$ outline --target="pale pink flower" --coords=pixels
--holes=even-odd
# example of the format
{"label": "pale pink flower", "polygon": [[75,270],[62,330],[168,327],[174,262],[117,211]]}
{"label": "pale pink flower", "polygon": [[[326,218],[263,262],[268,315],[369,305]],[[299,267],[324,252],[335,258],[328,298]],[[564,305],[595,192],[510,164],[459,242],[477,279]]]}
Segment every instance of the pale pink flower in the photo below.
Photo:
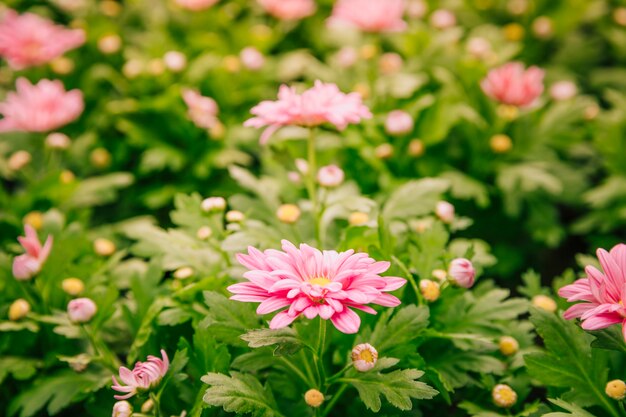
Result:
{"label": "pale pink flower", "polygon": [[125,395],[115,395],[114,398],[118,400],[124,400],[129,398],[141,391],[148,390],[158,385],[167,372],[169,367],[169,360],[165,351],[161,350],[162,359],[154,356],[148,356],[147,361],[142,363],[138,361],[135,365],[132,371],[124,366],[120,367],[119,372],[119,379],[126,385],[121,385],[115,377],[112,377],[114,385],[113,384],[112,389],[119,392],[126,393]]}
{"label": "pale pink flower", "polygon": [[131,405],[128,401],[119,401],[114,404],[113,408],[112,417],[129,417],[133,414],[133,409]]}
{"label": "pale pink flower", "polygon": [[334,26],[347,26],[354,27],[367,32],[392,32],[403,31],[408,26],[403,19],[403,15],[405,10],[405,0],[337,0],[332,11],[332,15],[328,20],[329,25]]}
{"label": "pale pink flower", "polygon": [[409,133],[413,130],[414,125],[414,121],[411,115],[405,111],[399,110],[394,110],[389,113],[385,121],[385,130],[388,134],[393,135],[403,135]]}
{"label": "pale pink flower", "polygon": [[455,214],[455,210],[454,206],[450,203],[446,201],[440,201],[436,203],[435,212],[436,216],[443,222],[446,223],[450,223],[454,220]]}
{"label": "pale pink flower", "polygon": [[482,80],[481,85],[482,90],[487,96],[504,104],[522,107],[527,107],[533,105],[542,93],[544,88],[543,81],[544,75],[544,71],[534,65],[525,70],[523,64],[518,62],[510,62],[496,69],[491,70],[488,74],[486,78]]}
{"label": "pale pink flower", "polygon": [[260,70],[264,66],[265,62],[265,58],[263,54],[257,49],[253,47],[245,47],[240,53],[240,58],[243,65],[248,69],[254,71]]}
{"label": "pale pink flower", "polygon": [[324,187],[330,188],[339,186],[344,180],[345,176],[344,172],[341,168],[336,165],[330,165],[321,167],[318,171],[317,176],[318,183]]}
{"label": "pale pink flower", "polygon": [[88,298],[78,298],[70,301],[67,308],[68,315],[71,321],[75,323],[86,323],[90,321],[97,312],[97,306],[94,301]]}
{"label": "pale pink flower", "polygon": [[333,124],[337,129],[342,130],[352,123],[359,123],[362,119],[371,118],[372,114],[362,102],[361,94],[353,93],[343,94],[335,84],[322,82],[317,80],[313,87],[300,94],[296,92],[295,88],[282,85],[279,90],[277,101],[266,100],[251,109],[251,113],[256,116],[246,121],[243,126],[259,128],[267,127],[261,136],[261,143],[266,143],[270,136],[281,127],[289,125],[295,125],[311,127],[327,123]]}
{"label": "pale pink flower", "polygon": [[18,70],[43,64],[59,57],[69,50],[79,47],[85,42],[85,32],[80,29],[68,29],[32,13],[19,14],[13,10],[6,10],[0,24],[0,56],[4,57],[13,69]]}
{"label": "pale pink flower", "polygon": [[18,240],[23,248],[25,249],[26,253],[15,257],[13,263],[12,271],[15,278],[19,280],[28,280],[38,273],[47,259],[52,248],[53,240],[52,236],[48,236],[43,247],[41,244],[34,228],[29,225],[25,225],[25,237],[18,237]]}
{"label": "pale pink flower", "polygon": [[220,0],[175,0],[175,3],[184,8],[189,10],[198,11],[206,9],[216,4]]}
{"label": "pale pink flower", "polygon": [[182,96],[188,108],[188,116],[195,125],[200,128],[209,129],[218,123],[217,115],[219,111],[217,103],[212,98],[203,96],[198,91],[191,89],[184,89],[182,92]]}
{"label": "pale pink flower", "polygon": [[354,47],[350,46],[345,46],[340,49],[336,54],[336,58],[338,65],[342,68],[349,68],[353,66],[358,60],[358,52]]}
{"label": "pale pink flower", "polygon": [[309,16],[315,13],[316,9],[316,5],[314,0],[257,0],[266,12],[279,19],[286,20],[298,20]]}
{"label": "pale pink flower", "polygon": [[578,90],[576,84],[571,81],[563,80],[565,81],[559,81],[555,83],[550,87],[549,92],[550,97],[554,100],[559,101],[563,101],[568,100],[576,96]]}
{"label": "pale pink flower", "polygon": [[448,271],[448,276],[450,281],[461,287],[466,288],[471,288],[474,283],[476,273],[472,263],[470,260],[463,258],[456,258],[450,263]]}
{"label": "pale pink flower", "polygon": [[269,325],[271,330],[286,327],[302,314],[308,319],[312,319],[319,315],[321,319],[330,319],[337,329],[346,334],[356,333],[360,326],[361,319],[352,309],[360,310],[375,315],[376,311],[365,304],[375,304],[387,307],[394,307],[400,304],[400,300],[387,292],[398,289],[406,283],[406,279],[395,277],[383,277],[379,275],[390,267],[390,262],[377,262],[365,253],[356,253],[352,250],[339,253],[335,251],[321,251],[302,243],[298,249],[290,242],[282,240],[282,251],[270,249],[262,252],[252,247],[248,247],[248,255],[238,253],[237,258],[240,263],[250,270],[243,274],[250,281],[229,286],[228,290],[234,294],[231,299],[246,302],[261,302],[257,309],[257,314],[266,314],[288,307],[274,316]]}
{"label": "pale pink flower", "polygon": [[438,9],[433,12],[430,18],[430,22],[433,27],[441,30],[450,28],[455,26],[457,22],[456,21],[456,17],[453,12],[445,9]]}
{"label": "pale pink flower", "polygon": [[354,347],[351,353],[351,357],[353,365],[357,371],[362,372],[366,372],[372,369],[376,364],[378,357],[378,352],[373,346],[368,343],[364,343],[358,345]]}
{"label": "pale pink flower", "polygon": [[63,84],[58,80],[53,81],[44,79],[34,85],[24,78],[19,78],[16,83],[16,92],[9,92],[4,102],[0,102],[0,113],[4,118],[0,120],[0,132],[16,131],[37,132],[44,132],[57,129],[73,121],[79,117],[84,108],[82,92],[78,90],[65,91]]}
{"label": "pale pink flower", "polygon": [[566,298],[568,302],[583,301],[570,307],[563,315],[567,320],[580,317],[582,321],[582,328],[586,330],[596,330],[605,328],[621,322],[624,337],[626,341],[626,309],[623,304],[626,300],[626,245],[618,244],[608,252],[603,249],[598,249],[597,254],[603,272],[592,266],[587,266],[585,270],[587,277],[580,279],[569,285],[563,287],[557,292],[561,297]]}

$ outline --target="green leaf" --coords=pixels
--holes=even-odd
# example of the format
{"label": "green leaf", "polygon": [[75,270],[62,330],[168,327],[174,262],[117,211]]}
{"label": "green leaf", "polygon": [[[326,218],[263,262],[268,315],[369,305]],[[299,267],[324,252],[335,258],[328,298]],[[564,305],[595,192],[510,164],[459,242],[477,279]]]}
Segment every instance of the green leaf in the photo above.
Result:
{"label": "green leaf", "polygon": [[118,172],[97,177],[89,178],[81,181],[67,205],[74,208],[90,207],[109,203],[116,200],[119,189],[125,188],[129,186],[134,182],[134,178],[132,174],[123,172]]}
{"label": "green leaf", "polygon": [[612,326],[601,330],[589,332],[597,338],[593,341],[591,345],[594,348],[613,350],[621,352],[626,353],[626,342],[624,341],[624,337],[621,330],[619,326]]}
{"label": "green leaf", "polygon": [[[369,341],[376,348],[378,352],[388,356],[399,347],[402,347],[410,342],[420,336],[421,331],[427,327],[429,322],[429,311],[427,306],[421,306],[409,305],[401,309],[398,309],[392,318],[392,310],[388,310],[379,318]],[[411,350],[415,350],[415,346],[410,346]]]}
{"label": "green leaf", "polygon": [[403,219],[424,215],[433,211],[442,194],[450,187],[449,181],[438,178],[426,178],[408,182],[395,190],[391,195],[387,201],[382,212],[383,218],[388,222],[394,219]]}
{"label": "green leaf", "polygon": [[277,356],[284,354],[292,355],[302,348],[303,344],[302,340],[298,337],[297,333],[293,328],[273,329],[261,329],[253,330],[241,336],[244,341],[248,342],[248,346],[252,348],[256,348],[275,345],[278,345],[273,353]]}
{"label": "green leaf", "polygon": [[586,411],[580,407],[572,403],[567,402],[560,399],[549,399],[553,404],[570,412],[571,413],[556,412],[545,414],[541,417],[595,417],[594,415]]}
{"label": "green leaf", "polygon": [[238,302],[229,300],[223,295],[216,292],[206,291],[203,293],[206,305],[209,307],[209,312],[199,326],[205,328],[210,328],[212,333],[216,340],[239,346],[245,346],[240,336],[248,331],[259,327],[259,320],[253,307],[247,303]]}
{"label": "green leaf", "polygon": [[202,377],[201,380],[210,386],[204,394],[203,401],[210,405],[218,407],[222,407],[225,411],[240,414],[252,414],[253,417],[281,417],[284,415],[279,411],[275,400],[269,389],[263,387],[259,381],[253,375],[232,372],[230,377],[226,375],[218,373],[210,373]]}
{"label": "green leaf", "polygon": [[5,356],[0,358],[0,385],[10,373],[16,380],[26,380],[32,377],[43,364],[43,362],[39,360],[30,358],[11,356]]}
{"label": "green leaf", "polygon": [[172,302],[166,299],[159,298],[154,301],[144,316],[140,327],[129,350],[127,361],[129,363],[134,363],[137,359],[140,350],[148,341],[154,329],[155,320],[162,310]]}

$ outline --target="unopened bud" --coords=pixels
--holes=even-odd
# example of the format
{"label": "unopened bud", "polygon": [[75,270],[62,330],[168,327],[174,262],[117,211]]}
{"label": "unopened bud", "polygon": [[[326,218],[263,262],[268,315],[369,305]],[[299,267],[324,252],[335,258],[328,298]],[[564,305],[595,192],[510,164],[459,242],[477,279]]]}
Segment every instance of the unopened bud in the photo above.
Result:
{"label": "unopened bud", "polygon": [[97,312],[97,307],[94,301],[88,298],[79,298],[77,299],[71,300],[68,304],[67,310],[70,321],[77,323],[86,323],[90,321],[94,316]]}
{"label": "unopened bud", "polygon": [[122,8],[121,4],[116,1],[110,0],[104,0],[99,3],[99,8],[102,14],[109,17],[114,17],[118,16],[121,12]]}
{"label": "unopened bud", "polygon": [[513,145],[511,138],[507,135],[503,134],[496,134],[490,138],[489,144],[491,149],[495,153],[500,153],[498,154],[505,153],[510,151]]}
{"label": "unopened bud", "polygon": [[34,229],[39,230],[42,228],[43,224],[43,214],[39,211],[32,211],[25,215],[23,219],[23,223],[32,226]]}
{"label": "unopened bud", "polygon": [[394,110],[389,113],[386,118],[385,123],[385,132],[391,135],[398,136],[404,135],[409,133],[413,130],[414,126],[414,121],[412,116],[408,113],[402,110]]}
{"label": "unopened bud", "polygon": [[392,74],[396,73],[402,69],[403,63],[403,59],[399,54],[395,53],[384,53],[379,60],[379,66],[381,73],[386,74]]}
{"label": "unopened bud", "polygon": [[145,414],[148,414],[153,410],[154,406],[154,401],[151,399],[149,399],[143,403],[141,407],[141,412]]}
{"label": "unopened bud", "polygon": [[626,26],[626,8],[624,7],[617,7],[613,12],[613,19],[617,24],[622,26]]}
{"label": "unopened bud", "polygon": [[350,225],[355,226],[359,226],[364,225],[369,221],[369,217],[367,213],[361,212],[354,212],[349,215],[348,221]]}
{"label": "unopened bud", "polygon": [[392,145],[388,143],[384,143],[376,147],[374,152],[376,157],[380,159],[388,159],[392,157],[393,155],[394,149]]}
{"label": "unopened bud", "polygon": [[515,42],[521,40],[524,36],[524,27],[517,23],[511,23],[504,26],[503,31],[504,35],[507,40]]}
{"label": "unopened bud", "polygon": [[63,56],[55,58],[49,64],[53,72],[60,75],[66,75],[72,72],[75,68],[74,61],[66,57]]}
{"label": "unopened bud", "polygon": [[419,283],[420,292],[426,301],[433,302],[439,298],[440,294],[440,286],[438,282],[426,279],[422,279]]}
{"label": "unopened bud", "polygon": [[277,217],[280,221],[284,223],[291,224],[295,223],[300,218],[301,212],[298,206],[293,204],[282,204],[278,209],[276,213]]}
{"label": "unopened bud", "polygon": [[224,138],[226,131],[225,125],[218,120],[214,120],[216,121],[211,125],[209,129],[209,133],[212,139],[216,140],[220,140]]}
{"label": "unopened bud", "polygon": [[119,35],[115,34],[109,34],[102,37],[98,40],[98,48],[102,53],[107,54],[113,54],[119,51],[122,45],[122,41]]}
{"label": "unopened bud", "polygon": [[113,409],[112,417],[130,417],[133,413],[133,409],[131,405],[128,401],[119,401],[114,404]]}
{"label": "unopened bud", "polygon": [[345,175],[342,169],[335,165],[329,165],[320,168],[317,175],[317,179],[320,185],[324,187],[330,188],[339,186],[344,180]]}
{"label": "unopened bud", "polygon": [[236,210],[231,210],[226,213],[226,221],[230,223],[236,223],[241,222],[245,219],[245,215],[241,212]]}
{"label": "unopened bud", "polygon": [[144,69],[144,64],[141,60],[137,59],[130,59],[125,62],[122,68],[122,72],[126,77],[130,79],[135,78],[141,74]]}
{"label": "unopened bud", "polygon": [[543,39],[547,39],[551,37],[554,33],[554,27],[553,23],[551,19],[545,16],[539,16],[534,20],[532,24],[532,28],[533,32],[537,38]]}
{"label": "unopened bud", "polygon": [[206,212],[217,211],[223,211],[226,207],[226,200],[221,197],[210,197],[203,200],[201,204],[202,210]]}
{"label": "unopened bud", "polygon": [[64,292],[72,296],[76,296],[80,294],[84,291],[84,285],[83,281],[77,278],[71,277],[72,278],[67,278],[63,280],[61,285]]}
{"label": "unopened bud", "polygon": [[435,212],[436,216],[443,222],[449,224],[454,220],[455,216],[455,209],[453,205],[446,201],[439,201],[436,205]]}
{"label": "unopened bud", "polygon": [[606,394],[612,399],[620,401],[626,398],[626,383],[622,380],[617,379],[611,381],[607,383],[605,390]]}
{"label": "unopened bud", "polygon": [[174,278],[183,280],[193,276],[194,272],[194,270],[190,267],[181,267],[176,270],[173,274]]}
{"label": "unopened bud", "polygon": [[463,258],[455,258],[450,264],[448,271],[449,279],[452,283],[464,288],[469,288],[473,286],[475,278],[476,273],[472,263],[470,260]]}
{"label": "unopened bud", "polygon": [[358,345],[353,348],[351,355],[353,366],[360,372],[365,372],[371,370],[375,365],[377,361],[378,357],[378,352],[374,347],[367,343],[363,343]]}
{"label": "unopened bud", "polygon": [[236,56],[232,55],[228,55],[223,58],[222,64],[224,68],[227,72],[234,73],[240,71],[241,67],[241,63],[240,59]]}
{"label": "unopened bud", "polygon": [[20,320],[24,317],[30,312],[31,308],[30,304],[24,299],[17,299],[10,305],[8,314],[9,320],[14,321]]}
{"label": "unopened bud", "polygon": [[517,401],[517,394],[509,385],[503,384],[498,384],[493,388],[492,393],[492,397],[494,402],[498,407],[507,408],[512,407]]}
{"label": "unopened bud", "polygon": [[106,256],[104,257],[111,256],[116,251],[116,247],[114,243],[110,240],[105,238],[97,238],[94,242],[94,249],[95,253],[101,256]]}
{"label": "unopened bud", "polygon": [[111,161],[111,155],[107,149],[100,147],[93,150],[90,154],[90,160],[93,166],[97,168],[106,168],[110,165]]}
{"label": "unopened bud", "polygon": [[367,60],[371,59],[378,55],[379,51],[379,49],[376,45],[372,44],[365,44],[360,48],[359,52],[362,59]]}
{"label": "unopened bud", "polygon": [[75,179],[75,174],[72,172],[68,170],[64,170],[60,173],[59,178],[60,182],[64,184],[68,184],[74,181]]}
{"label": "unopened bud", "polygon": [[367,84],[363,83],[356,83],[353,88],[353,92],[360,94],[360,96],[364,99],[366,99],[370,97],[371,91],[370,87]]}
{"label": "unopened bud", "polygon": [[409,142],[408,149],[408,154],[413,157],[419,157],[423,155],[425,151],[425,147],[423,141],[422,141],[418,139],[414,139]]}
{"label": "unopened bud", "polygon": [[516,353],[519,349],[519,345],[518,341],[514,338],[509,336],[504,336],[500,338],[498,343],[500,352],[506,356],[510,356]]}
{"label": "unopened bud", "polygon": [[431,275],[435,278],[440,282],[441,282],[445,281],[447,277],[447,273],[445,270],[441,269],[436,269],[432,271]]}
{"label": "unopened bud", "polygon": [[147,72],[154,76],[158,76],[162,75],[165,71],[166,70],[166,66],[163,60],[159,58],[154,58],[150,60],[149,60],[146,66],[146,68]]}
{"label": "unopened bud", "polygon": [[185,55],[181,52],[177,51],[169,51],[163,55],[163,61],[165,65],[170,71],[175,72],[180,72],[184,70],[187,64],[187,59]]}
{"label": "unopened bud", "polygon": [[598,115],[600,111],[599,105],[593,104],[585,108],[583,115],[584,119],[588,121],[594,120]]}
{"label": "unopened bud", "polygon": [[46,138],[45,143],[49,148],[62,150],[66,149],[70,146],[71,142],[69,137],[62,133],[54,132],[56,133],[50,133]]}
{"label": "unopened bud", "polygon": [[31,162],[32,158],[31,154],[29,152],[22,150],[16,152],[11,155],[8,161],[8,166],[10,170],[15,171],[19,171]]}
{"label": "unopened bud", "polygon": [[544,310],[550,312],[555,312],[557,309],[557,305],[555,301],[551,298],[545,295],[537,295],[532,298],[532,305],[536,307]]}
{"label": "unopened bud", "polygon": [[430,18],[430,22],[433,27],[441,30],[450,28],[456,26],[456,16],[451,11],[444,9],[438,9],[433,12]]}
{"label": "unopened bud", "polygon": [[519,110],[517,106],[505,104],[501,104],[496,108],[496,112],[499,117],[505,120],[510,121],[515,120],[519,114]]}
{"label": "unopened bud", "polygon": [[324,396],[319,390],[315,389],[310,389],[305,393],[304,397],[306,404],[312,407],[316,408],[320,406],[321,406],[324,401]]}
{"label": "unopened bud", "polygon": [[202,226],[197,230],[196,234],[197,238],[201,240],[205,240],[211,237],[213,233],[211,228],[208,226]]}

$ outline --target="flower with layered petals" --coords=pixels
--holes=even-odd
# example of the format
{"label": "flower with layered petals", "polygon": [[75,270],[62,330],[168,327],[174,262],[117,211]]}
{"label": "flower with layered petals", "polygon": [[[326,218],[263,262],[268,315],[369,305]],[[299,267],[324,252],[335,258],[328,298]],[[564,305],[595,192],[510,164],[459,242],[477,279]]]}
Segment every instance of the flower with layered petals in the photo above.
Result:
{"label": "flower with layered petals", "polygon": [[85,42],[85,32],[80,29],[69,29],[31,13],[19,14],[13,10],[7,10],[0,24],[0,56],[4,57],[13,69],[18,70],[47,63],[59,57],[69,50],[79,47]]}
{"label": "flower with layered petals", "polygon": [[624,337],[626,341],[626,309],[624,305],[626,298],[626,245],[618,244],[608,252],[603,249],[598,249],[597,254],[603,272],[592,266],[587,266],[585,270],[587,277],[580,279],[569,285],[562,287],[558,292],[561,297],[566,298],[568,302],[583,301],[570,307],[564,314],[565,319],[582,318],[582,328],[586,330],[596,330],[605,328],[621,322]]}
{"label": "flower with layered petals", "polygon": [[335,251],[321,251],[302,243],[298,248],[288,241],[282,240],[282,251],[270,249],[262,252],[252,247],[248,247],[248,254],[237,254],[237,260],[249,270],[243,275],[249,282],[238,283],[228,287],[229,291],[234,294],[230,299],[246,302],[261,302],[257,309],[257,314],[266,314],[283,309],[270,322],[270,329],[276,329],[286,327],[302,314],[310,320],[318,316],[322,319],[331,321],[339,331],[349,334],[356,333],[360,326],[360,317],[352,310],[356,309],[375,315],[376,311],[366,304],[375,304],[387,307],[394,307],[400,304],[400,300],[387,292],[397,290],[406,283],[406,279],[395,277],[383,277],[379,275],[389,268],[390,262],[377,262],[365,253],[356,253],[352,250],[339,253]]}
{"label": "flower with layered petals", "polygon": [[335,4],[332,14],[328,21],[329,25],[334,26],[351,26],[367,32],[395,32],[405,30],[407,25],[403,18],[405,7],[405,0],[338,0]]}
{"label": "flower with layered petals", "polygon": [[362,102],[361,94],[355,93],[346,94],[340,91],[336,84],[324,83],[317,80],[313,87],[300,94],[296,92],[295,88],[282,85],[279,90],[277,101],[266,100],[251,109],[251,113],[256,116],[246,121],[245,126],[258,128],[267,127],[261,136],[261,143],[265,143],[273,133],[281,127],[289,125],[312,127],[327,123],[333,124],[337,129],[342,130],[350,124],[358,123],[363,119],[371,118],[372,114]]}
{"label": "flower with layered petals", "polygon": [[525,70],[522,63],[516,62],[510,62],[489,72],[486,78],[482,80],[481,87],[484,93],[489,97],[504,104],[520,107],[528,107],[534,104],[544,90],[543,80],[544,76],[544,71],[534,65]]}
{"label": "flower with layered petals", "polygon": [[314,0],[258,0],[258,2],[265,11],[278,19],[287,20],[298,20],[309,16],[315,13],[316,9],[316,5]]}
{"label": "flower with layered petals", "polygon": [[0,121],[0,132],[16,131],[35,132],[44,132],[57,129],[77,119],[85,108],[81,91],[77,90],[65,91],[63,84],[57,80],[42,80],[35,84],[31,84],[26,78],[19,78],[16,83],[16,92],[10,92],[4,102],[0,102],[0,113],[3,117]]}
{"label": "flower with layered petals", "polygon": [[18,237],[18,240],[27,253],[15,257],[12,269],[14,277],[19,280],[28,280],[38,273],[47,259],[52,248],[53,239],[52,236],[48,236],[43,246],[41,245],[36,232],[32,226],[25,225],[25,237]]}
{"label": "flower with layered petals", "polygon": [[158,385],[167,372],[169,367],[169,360],[165,351],[161,350],[162,359],[154,356],[148,356],[147,362],[137,362],[132,370],[122,366],[119,371],[119,377],[124,385],[121,385],[115,377],[112,377],[114,385],[112,387],[113,390],[124,393],[126,395],[115,395],[114,398],[118,400],[124,400],[129,398],[141,391],[145,391]]}
{"label": "flower with layered petals", "polygon": [[217,103],[212,98],[201,95],[198,91],[191,89],[184,89],[182,92],[182,97],[188,108],[188,116],[197,127],[208,129],[212,128],[218,122],[217,115],[219,111]]}

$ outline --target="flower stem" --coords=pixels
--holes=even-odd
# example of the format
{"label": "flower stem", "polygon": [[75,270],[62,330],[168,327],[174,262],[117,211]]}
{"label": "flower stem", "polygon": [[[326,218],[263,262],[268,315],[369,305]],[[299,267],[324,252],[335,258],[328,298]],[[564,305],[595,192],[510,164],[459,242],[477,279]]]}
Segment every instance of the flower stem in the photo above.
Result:
{"label": "flower stem", "polygon": [[331,400],[324,409],[320,417],[324,417],[328,415],[332,410],[334,406],[348,387],[348,385],[344,383],[339,387],[338,391],[333,395],[333,396]]}
{"label": "flower stem", "polygon": [[319,323],[318,343],[315,358],[315,360],[318,371],[319,378],[318,383],[320,389],[322,389],[325,383],[325,373],[323,361],[323,354],[325,346],[326,332],[326,321],[320,317],[319,318],[320,325]]}
{"label": "flower stem", "polygon": [[161,413],[160,406],[160,397],[162,390],[161,392],[160,390],[158,395],[153,394],[155,393],[150,393],[150,397],[152,400],[154,404],[154,416],[156,417],[160,417]]}
{"label": "flower stem", "polygon": [[315,239],[318,246],[321,244],[320,231],[320,219],[317,194],[316,179],[317,168],[315,140],[315,129],[310,127],[307,142],[307,157],[308,161],[307,184],[307,191],[312,204],[312,213],[314,220],[314,227]]}
{"label": "flower stem", "polygon": [[87,325],[81,325],[81,328],[94,349],[94,351],[112,370],[116,371],[120,368],[121,364],[118,357],[109,349],[107,345],[94,334]]}

